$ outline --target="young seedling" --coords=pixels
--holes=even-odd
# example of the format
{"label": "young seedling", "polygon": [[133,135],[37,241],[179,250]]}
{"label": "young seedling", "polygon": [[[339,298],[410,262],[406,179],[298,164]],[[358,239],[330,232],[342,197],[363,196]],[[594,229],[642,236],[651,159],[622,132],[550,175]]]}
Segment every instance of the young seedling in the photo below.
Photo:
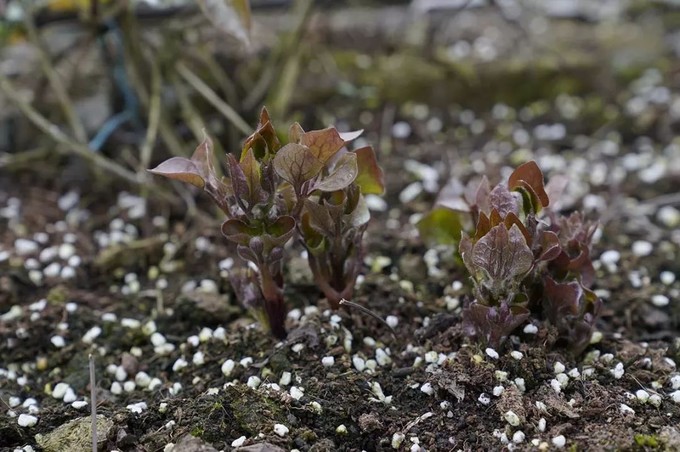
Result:
{"label": "young seedling", "polygon": [[[498,184],[492,190],[486,177],[469,185],[462,194],[445,192],[436,208],[419,223],[419,231],[424,238],[437,238],[457,242],[461,258],[473,284],[473,300],[463,309],[463,318],[468,332],[490,346],[496,347],[519,326],[532,316],[546,320],[556,327],[560,338],[575,352],[580,353],[588,344],[602,302],[587,288],[593,281],[594,270],[590,258],[590,244],[597,225],[586,222],[578,212],[566,218],[551,210],[544,216],[538,216],[550,202],[543,181],[543,175],[536,163],[532,161],[520,166],[511,174],[507,184]],[[473,225],[467,233],[464,229],[466,224]]]}
{"label": "young seedling", "polygon": [[362,259],[362,238],[370,216],[363,195],[370,193],[381,194],[384,189],[383,176],[371,147],[365,147],[351,152],[345,146],[362,132],[339,133],[334,127],[306,132],[296,123],[289,128],[288,144],[282,145],[270,120],[267,110],[263,108],[257,130],[246,139],[239,160],[231,154],[227,155],[227,177],[219,178],[212,163],[212,143],[207,137],[190,159],[174,157],[160,164],[152,173],[189,183],[204,190],[227,217],[220,230],[227,239],[237,244],[237,254],[251,264],[251,269],[235,273],[232,278],[234,289],[243,304],[264,314],[259,316],[277,338],[285,337],[284,321],[286,312],[283,295],[284,282],[282,268],[285,245],[297,235],[308,252],[308,259],[316,282],[335,310],[340,306],[340,300],[351,296]]}

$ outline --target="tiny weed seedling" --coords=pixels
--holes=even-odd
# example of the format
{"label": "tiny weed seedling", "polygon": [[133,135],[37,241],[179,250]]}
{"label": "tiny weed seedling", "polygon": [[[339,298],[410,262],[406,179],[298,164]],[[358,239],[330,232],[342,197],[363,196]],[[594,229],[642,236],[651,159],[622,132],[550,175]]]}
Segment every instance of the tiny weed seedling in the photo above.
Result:
{"label": "tiny weed seedling", "polygon": [[[593,283],[594,271],[590,256],[590,244],[597,225],[585,221],[581,214],[575,212],[566,218],[548,209],[549,199],[544,184],[543,175],[536,163],[532,161],[519,166],[510,176],[507,184],[498,184],[492,189],[486,177],[472,183],[461,193],[442,192],[438,206],[422,219],[418,226],[422,237],[442,241],[456,242],[464,265],[473,284],[473,300],[463,308],[463,318],[467,331],[483,343],[495,347],[529,318],[544,319],[556,328],[560,339],[578,354],[588,345],[601,302],[588,287]],[[466,224],[472,225],[471,231],[464,231]]]}
{"label": "tiny weed seedling", "polygon": [[207,138],[198,147],[191,158],[173,157],[153,169],[152,173],[188,183],[204,190],[227,217],[221,228],[224,237],[237,244],[238,256],[251,263],[251,270],[232,276],[232,283],[238,297],[244,305],[264,314],[259,316],[277,338],[285,337],[284,323],[286,312],[283,296],[284,285],[282,267],[285,245],[296,235],[307,251],[308,261],[316,282],[334,309],[339,309],[341,299],[351,297],[363,257],[362,240],[370,215],[363,194],[381,194],[384,190],[383,175],[371,146],[349,151],[345,146],[359,136],[361,132],[339,133],[334,127],[306,132],[296,123],[289,128],[287,145],[282,144],[270,120],[267,110],[263,108],[257,130],[246,139],[239,160],[231,154],[227,155],[228,177],[218,178],[213,165],[211,141]]}

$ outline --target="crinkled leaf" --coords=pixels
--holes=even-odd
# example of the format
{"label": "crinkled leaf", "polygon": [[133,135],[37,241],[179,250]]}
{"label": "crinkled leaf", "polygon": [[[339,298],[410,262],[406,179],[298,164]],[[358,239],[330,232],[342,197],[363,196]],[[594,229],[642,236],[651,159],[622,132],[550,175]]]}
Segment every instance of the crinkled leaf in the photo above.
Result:
{"label": "crinkled leaf", "polygon": [[329,161],[338,151],[344,147],[345,142],[334,127],[329,127],[329,128],[307,132],[302,135],[299,143],[310,148],[314,156],[323,164]]}
{"label": "crinkled leaf", "polygon": [[508,232],[503,223],[492,228],[487,234],[474,244],[472,255],[472,265],[482,270],[491,281],[494,286],[516,278],[527,273],[533,265],[533,255],[518,227],[514,224]]}
{"label": "crinkled leaf", "polygon": [[429,246],[433,246],[439,244],[455,245],[460,241],[463,224],[460,212],[452,210],[446,207],[436,207],[420,219],[417,225],[420,237]]}
{"label": "crinkled leaf", "polygon": [[518,201],[515,197],[505,185],[499,184],[490,192],[488,197],[489,209],[496,209],[500,215],[503,218],[509,213],[519,214],[519,210]]}
{"label": "crinkled leaf", "polygon": [[384,184],[384,175],[382,170],[379,166],[373,148],[368,146],[357,149],[354,153],[357,155],[357,163],[359,172],[355,180],[356,184],[360,187],[363,194],[375,194],[379,195],[383,194],[385,189]]}
{"label": "crinkled leaf", "polygon": [[330,173],[315,184],[313,188],[326,192],[330,192],[343,189],[351,184],[356,178],[358,174],[357,157],[355,153],[346,153],[336,162]]}
{"label": "crinkled leaf", "polygon": [[[232,185],[233,191],[238,200],[243,201],[248,201],[250,196],[250,191],[247,179],[245,174],[239,163],[233,155],[234,154],[227,154],[227,165]],[[247,208],[253,208],[250,204]]]}
{"label": "crinkled leaf", "polygon": [[506,302],[502,302],[498,307],[487,306],[475,300],[463,310],[463,318],[465,328],[469,334],[475,336],[491,347],[497,347],[518,327],[527,320],[530,314],[529,310],[522,306],[516,305],[509,306]]}
{"label": "crinkled leaf", "polygon": [[544,186],[543,174],[535,161],[529,161],[517,167],[509,177],[508,186],[511,190],[521,187],[529,189],[536,196],[542,207],[547,207],[549,204],[549,199]]}
{"label": "crinkled leaf", "polygon": [[262,234],[262,230],[257,227],[253,227],[238,219],[231,219],[224,222],[221,227],[221,230],[224,236],[229,240],[238,244],[246,246],[249,245],[250,241],[253,237],[257,237]]}
{"label": "crinkled leaf", "polygon": [[511,229],[512,225],[516,225],[524,237],[528,246],[531,248],[532,244],[532,237],[530,233],[526,227],[514,213],[510,212],[506,216],[503,221],[503,222],[508,230]]}
{"label": "crinkled leaf", "polygon": [[289,143],[281,148],[277,153],[273,161],[274,168],[278,175],[290,183],[298,192],[303,183],[317,176],[320,172],[325,163],[318,159],[311,149],[306,146],[294,143]]}
{"label": "crinkled leaf", "polygon": [[173,157],[163,162],[153,169],[147,170],[151,173],[190,184],[200,188],[205,188],[205,180],[194,162],[186,158],[180,157]]}

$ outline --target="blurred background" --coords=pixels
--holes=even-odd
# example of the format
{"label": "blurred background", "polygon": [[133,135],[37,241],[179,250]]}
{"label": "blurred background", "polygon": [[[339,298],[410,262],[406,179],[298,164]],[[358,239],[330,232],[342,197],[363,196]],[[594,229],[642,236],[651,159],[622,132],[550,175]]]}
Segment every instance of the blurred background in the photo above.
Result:
{"label": "blurred background", "polygon": [[372,144],[387,175],[385,200],[370,200],[378,225],[411,224],[432,207],[439,190],[451,175],[463,181],[479,173],[498,179],[513,165],[534,158],[548,176],[565,172],[572,180],[559,205],[564,209],[583,208],[605,225],[635,210],[635,217],[617,224],[627,238],[648,237],[659,239],[679,225],[680,153],[680,6],[673,0],[421,0],[404,1],[260,0],[0,0],[0,228],[6,250],[13,248],[13,236],[27,236],[62,218],[67,228],[99,231],[118,218],[131,222],[131,234],[109,240],[86,239],[98,263],[109,244],[136,240],[156,230],[156,216],[192,221],[205,219],[214,232],[215,217],[207,200],[190,187],[151,177],[145,170],[174,155],[189,156],[206,132],[214,139],[216,157],[223,161],[224,152],[240,153],[241,142],[255,127],[260,110],[265,104],[282,135],[293,120],[310,129],[334,124],[341,130],[365,129],[357,145]]}
{"label": "blurred background", "polygon": [[[189,155],[206,130],[218,144],[217,152],[239,152],[240,142],[254,126],[260,108],[266,104],[276,124],[285,126],[293,119],[310,128],[336,123],[340,129],[366,128],[366,138],[385,156],[404,143],[443,145],[446,149],[477,150],[500,132],[507,139],[507,152],[530,146],[534,140],[560,146],[577,134],[617,132],[621,139],[650,132],[669,141],[677,130],[680,105],[675,88],[680,76],[680,14],[675,1],[605,0],[422,0],[404,1],[244,0],[0,0],[0,106],[0,190],[26,183],[62,189],[74,187],[108,191],[111,184],[137,191],[157,185],[143,170],[171,155]],[[492,122],[512,114],[528,126],[499,130]]]}

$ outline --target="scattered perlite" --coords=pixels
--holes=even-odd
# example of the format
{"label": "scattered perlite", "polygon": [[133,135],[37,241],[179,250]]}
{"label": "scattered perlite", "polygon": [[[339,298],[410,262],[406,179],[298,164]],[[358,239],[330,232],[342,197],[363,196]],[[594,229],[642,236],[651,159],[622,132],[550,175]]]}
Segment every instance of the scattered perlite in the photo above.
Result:
{"label": "scattered perlite", "polygon": [[232,441],[231,446],[232,447],[237,448],[243,446],[246,441],[246,436],[242,436]]}
{"label": "scattered perlite", "polygon": [[326,356],[322,358],[322,365],[325,367],[331,367],[334,365],[335,361],[334,357],[332,356]]}
{"label": "scattered perlite", "polygon": [[428,381],[427,383],[425,383],[420,387],[420,391],[430,396],[434,394],[434,390],[432,386]]}
{"label": "scattered perlite", "polygon": [[551,441],[553,445],[557,448],[563,448],[566,444],[566,439],[563,434],[558,436],[554,437],[553,437]]}
{"label": "scattered perlite", "polygon": [[222,373],[227,377],[229,377],[234,369],[235,367],[235,363],[232,359],[228,359],[222,364],[221,369]]}
{"label": "scattered perlite", "polygon": [[492,359],[498,359],[499,357],[499,353],[498,355],[497,351],[492,348],[486,348],[485,353]]}
{"label": "scattered perlite", "polygon": [[22,427],[32,427],[36,425],[38,420],[39,419],[35,416],[26,414],[20,414],[17,421],[18,425]]}
{"label": "scattered perlite", "polygon": [[282,424],[275,424],[274,427],[274,433],[281,437],[285,437],[288,433],[289,432],[289,428]]}
{"label": "scattered perlite", "polygon": [[514,412],[510,410],[511,411],[507,411],[504,415],[504,418],[511,426],[516,427],[520,425],[521,421],[518,415]]}

